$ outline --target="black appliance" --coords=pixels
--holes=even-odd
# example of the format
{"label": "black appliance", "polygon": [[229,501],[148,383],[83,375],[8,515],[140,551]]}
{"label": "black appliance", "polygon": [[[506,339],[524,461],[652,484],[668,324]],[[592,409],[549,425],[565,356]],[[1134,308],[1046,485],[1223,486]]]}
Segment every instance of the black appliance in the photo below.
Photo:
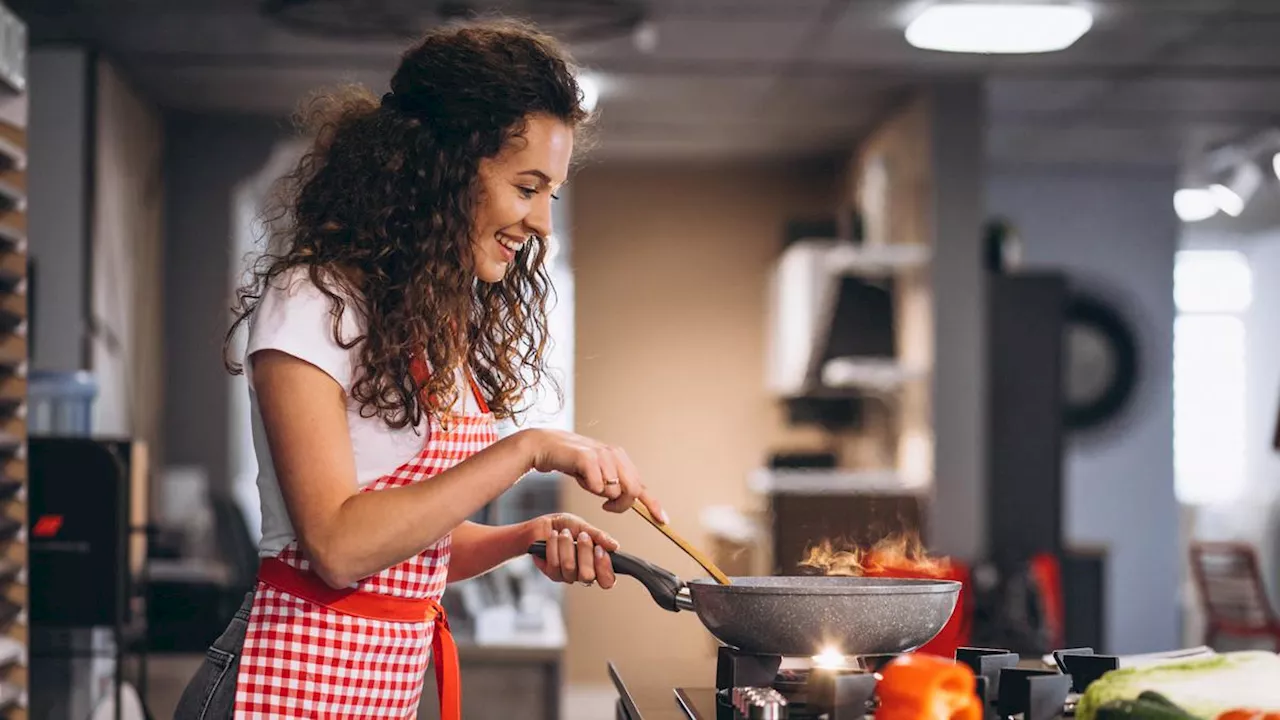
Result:
{"label": "black appliance", "polygon": [[[975,619],[974,637],[1001,638],[1005,644],[1040,633],[1034,613],[1011,613],[1000,610],[1025,605],[1033,590],[1026,576],[1026,563],[1039,554],[1053,555],[1060,571],[1064,646],[1103,646],[1105,554],[1069,547],[1064,540],[1063,445],[1074,415],[1063,388],[1071,353],[1069,339],[1080,297],[1065,274],[1054,272],[1020,272],[1008,274],[991,273],[987,280],[988,485],[986,490],[989,587],[980,601],[981,616]],[[1045,650],[1030,639],[1012,648],[1024,652]]]}
{"label": "black appliance", "polygon": [[[126,440],[79,437],[31,437],[28,441],[29,474],[28,509],[30,668],[29,708],[31,717],[63,717],[86,712],[97,700],[101,681],[109,680],[119,710],[126,660],[137,660],[137,692],[146,696],[146,662],[144,590],[146,475],[144,444]],[[111,660],[109,672],[94,660]]]}
{"label": "black appliance", "polygon": [[130,592],[129,545],[131,534],[130,511],[130,483],[133,459],[131,442],[78,438],[32,437],[29,442],[30,485],[29,489],[30,617],[33,626],[68,627],[111,626],[129,617],[128,596]]}

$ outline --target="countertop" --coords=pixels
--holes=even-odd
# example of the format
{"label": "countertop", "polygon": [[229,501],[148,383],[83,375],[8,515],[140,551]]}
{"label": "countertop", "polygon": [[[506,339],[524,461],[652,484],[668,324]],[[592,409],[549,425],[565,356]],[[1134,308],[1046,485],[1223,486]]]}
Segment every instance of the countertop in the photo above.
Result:
{"label": "countertop", "polygon": [[608,667],[610,678],[621,697],[623,685],[634,702],[634,707],[627,708],[634,720],[689,720],[676,701],[675,687],[714,687],[716,663],[714,658],[699,659],[667,660],[658,665],[649,663],[609,661]]}

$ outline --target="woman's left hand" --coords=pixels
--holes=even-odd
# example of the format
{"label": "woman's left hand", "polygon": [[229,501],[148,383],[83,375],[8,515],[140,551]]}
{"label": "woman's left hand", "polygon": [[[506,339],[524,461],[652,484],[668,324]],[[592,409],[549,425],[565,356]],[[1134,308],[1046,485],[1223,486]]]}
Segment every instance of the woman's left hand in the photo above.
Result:
{"label": "woman's left hand", "polygon": [[557,513],[533,519],[533,538],[546,540],[546,559],[533,557],[535,565],[549,578],[558,582],[572,583],[577,582],[587,586],[599,583],[601,588],[610,589],[616,581],[609,552],[619,549],[618,543],[605,532],[591,525],[581,518],[568,513]]}

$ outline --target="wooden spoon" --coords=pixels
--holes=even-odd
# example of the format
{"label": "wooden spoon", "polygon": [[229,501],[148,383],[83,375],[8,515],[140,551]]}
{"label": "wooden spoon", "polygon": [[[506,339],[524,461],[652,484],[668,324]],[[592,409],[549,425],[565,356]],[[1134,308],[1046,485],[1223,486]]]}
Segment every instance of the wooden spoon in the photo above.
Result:
{"label": "wooden spoon", "polygon": [[631,505],[633,509],[698,563],[702,567],[721,585],[730,585],[731,581],[725,573],[705,554],[690,544],[667,525],[659,522],[652,515],[639,501]]}

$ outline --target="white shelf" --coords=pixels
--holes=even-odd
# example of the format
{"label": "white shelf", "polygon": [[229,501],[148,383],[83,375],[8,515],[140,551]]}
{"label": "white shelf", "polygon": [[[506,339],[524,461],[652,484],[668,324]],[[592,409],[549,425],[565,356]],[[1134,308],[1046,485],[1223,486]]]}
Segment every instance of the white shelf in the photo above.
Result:
{"label": "white shelf", "polygon": [[893,468],[859,471],[839,469],[778,469],[760,468],[750,474],[748,485],[753,492],[765,495],[807,495],[908,494],[917,495],[925,493],[927,488],[910,484]]}
{"label": "white shelf", "polygon": [[799,242],[824,244],[828,246],[825,263],[830,270],[839,273],[858,276],[875,276],[927,267],[932,259],[932,251],[927,245],[902,243],[875,245],[859,244],[838,239],[816,238],[805,238]]}
{"label": "white shelf", "polygon": [[925,377],[927,373],[922,370],[910,368],[893,359],[850,357],[852,358],[835,358],[825,363],[821,371],[821,383],[825,389],[854,389],[884,392],[892,392],[912,381]]}

